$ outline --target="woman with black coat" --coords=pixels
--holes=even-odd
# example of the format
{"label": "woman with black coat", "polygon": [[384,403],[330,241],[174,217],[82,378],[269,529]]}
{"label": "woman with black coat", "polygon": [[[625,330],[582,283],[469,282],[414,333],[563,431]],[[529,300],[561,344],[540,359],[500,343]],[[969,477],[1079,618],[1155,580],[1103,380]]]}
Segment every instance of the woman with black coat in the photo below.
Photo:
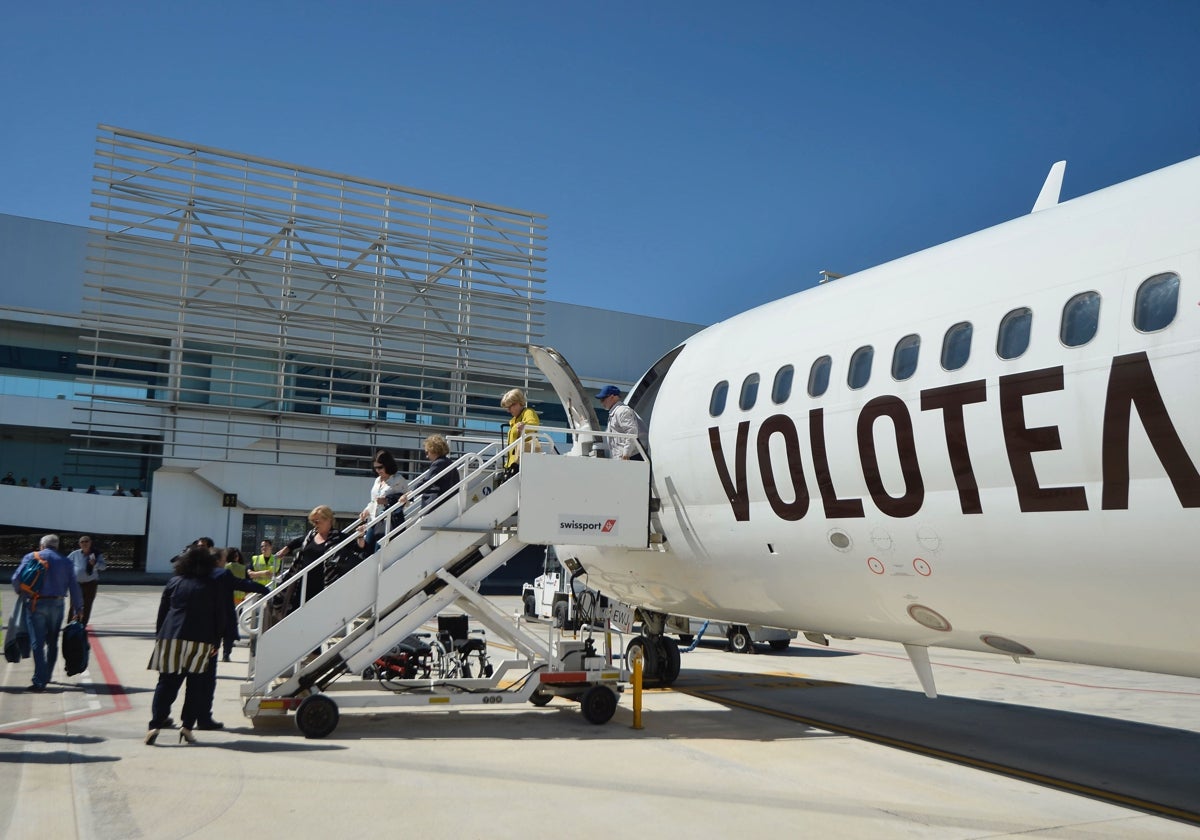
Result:
{"label": "woman with black coat", "polygon": [[160,602],[156,625],[156,642],[148,668],[160,672],[152,704],[152,716],[145,739],[146,744],[154,744],[160,729],[170,725],[170,711],[181,687],[186,683],[184,702],[181,717],[180,742],[196,743],[192,731],[207,705],[207,674],[223,635],[227,613],[223,598],[229,597],[211,576],[216,563],[213,553],[206,547],[196,546],[189,549],[175,561],[175,574],[165,586]]}
{"label": "woman with black coat", "polygon": [[404,503],[414,500],[419,503],[421,514],[427,513],[451,498],[449,491],[458,485],[460,478],[458,468],[452,468],[453,461],[449,457],[449,443],[442,434],[433,434],[426,437],[423,446],[426,456],[431,463],[428,469],[410,483],[409,488],[402,498]]}
{"label": "woman with black coat", "polygon": [[[316,561],[332,548],[345,540],[348,535],[337,529],[333,510],[328,505],[319,505],[309,513],[309,522],[313,527],[307,534],[291,541],[277,553],[278,557],[292,556],[291,568],[275,587],[277,589],[307,568],[304,582],[290,587],[290,596],[287,600],[290,609],[294,609],[323,591],[325,585],[332,582],[359,562],[365,541],[361,533],[356,541],[348,543],[337,555],[326,559],[325,563],[309,568]],[[304,596],[301,600],[302,585],[304,589]]]}

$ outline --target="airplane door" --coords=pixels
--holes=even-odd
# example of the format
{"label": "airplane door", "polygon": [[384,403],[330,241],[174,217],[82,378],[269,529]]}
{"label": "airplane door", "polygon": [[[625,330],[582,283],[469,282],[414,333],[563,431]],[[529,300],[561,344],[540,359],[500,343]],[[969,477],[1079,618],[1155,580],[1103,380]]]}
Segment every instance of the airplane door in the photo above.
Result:
{"label": "airplane door", "polygon": [[590,455],[595,441],[594,435],[585,433],[599,431],[599,423],[590,394],[583,387],[577,376],[565,358],[553,348],[529,345],[528,350],[535,363],[551,384],[563,405],[571,428],[577,431],[571,453],[577,455]]}
{"label": "airplane door", "polygon": [[[571,454],[590,455],[595,443],[594,436],[586,433],[601,430],[591,394],[585,389],[566,359],[553,348],[529,345],[528,350],[536,365],[548,379],[564,406],[571,428],[578,432]],[[660,358],[634,387],[626,401],[651,428],[653,408],[665,375],[686,345],[679,345]]]}
{"label": "airplane door", "polygon": [[679,345],[670,351],[656,362],[637,384],[630,394],[626,402],[643,420],[647,425],[648,429],[651,425],[654,405],[665,376],[668,370],[683,350],[686,345]]}

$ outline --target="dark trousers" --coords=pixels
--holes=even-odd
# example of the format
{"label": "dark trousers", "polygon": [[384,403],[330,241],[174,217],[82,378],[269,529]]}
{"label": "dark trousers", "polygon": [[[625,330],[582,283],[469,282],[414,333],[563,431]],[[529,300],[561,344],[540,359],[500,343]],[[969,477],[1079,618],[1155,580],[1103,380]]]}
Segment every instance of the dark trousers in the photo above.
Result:
{"label": "dark trousers", "polygon": [[82,621],[85,626],[89,624],[92,608],[98,589],[98,581],[91,581],[87,582],[80,582],[83,598],[83,617]]}
{"label": "dark trousers", "polygon": [[[160,729],[168,717],[180,688],[186,682],[184,701],[181,716],[181,726],[192,729],[201,717],[207,691],[206,674],[160,673],[152,703],[152,717],[148,729]],[[211,709],[212,695],[207,693],[207,703]],[[213,682],[215,688],[215,678]]]}
{"label": "dark trousers", "polygon": [[197,715],[197,720],[203,724],[213,720],[213,709],[217,679],[217,657],[210,657],[208,669],[202,674],[198,676],[201,694],[198,700]]}

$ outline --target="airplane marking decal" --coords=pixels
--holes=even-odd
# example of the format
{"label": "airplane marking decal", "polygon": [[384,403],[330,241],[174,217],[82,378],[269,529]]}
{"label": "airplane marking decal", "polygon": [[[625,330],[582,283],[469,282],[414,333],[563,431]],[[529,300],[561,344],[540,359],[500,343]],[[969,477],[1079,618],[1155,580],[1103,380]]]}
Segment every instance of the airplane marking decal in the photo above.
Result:
{"label": "airplane marking decal", "polygon": [[[1200,507],[1200,475],[1169,415],[1145,351],[1113,357],[1106,394],[1102,438],[1102,509],[1128,509],[1130,416],[1135,408],[1144,430],[1183,508]],[[1024,398],[1064,390],[1063,366],[1000,376],[999,381],[999,408],[1005,448],[1021,512],[1083,511],[1089,509],[1084,486],[1042,487],[1035,469],[1033,453],[1062,450],[1059,427],[1027,425]],[[912,420],[907,404],[898,396],[886,395],[872,399],[861,409],[857,423],[857,448],[870,498],[881,513],[897,518],[909,518],[921,510],[925,495]],[[796,421],[787,414],[772,414],[760,424],[754,440],[765,496],[773,513],[784,521],[798,521],[808,514],[810,498]],[[988,402],[984,379],[920,391],[920,410],[942,412],[946,448],[963,514],[981,514],[983,510],[966,432],[963,406]],[[718,426],[709,426],[709,441],[716,471],[736,522],[750,520],[748,460],[751,421],[738,423],[732,456],[732,475]],[[810,452],[826,519],[865,517],[862,498],[840,498],[833,483],[826,444],[823,408],[808,411]],[[882,483],[874,434],[877,419],[890,418],[905,487],[902,496],[891,496]],[[785,500],[777,482],[778,470],[786,470],[795,498]],[[783,464],[776,464],[769,445],[776,434],[783,440]]]}

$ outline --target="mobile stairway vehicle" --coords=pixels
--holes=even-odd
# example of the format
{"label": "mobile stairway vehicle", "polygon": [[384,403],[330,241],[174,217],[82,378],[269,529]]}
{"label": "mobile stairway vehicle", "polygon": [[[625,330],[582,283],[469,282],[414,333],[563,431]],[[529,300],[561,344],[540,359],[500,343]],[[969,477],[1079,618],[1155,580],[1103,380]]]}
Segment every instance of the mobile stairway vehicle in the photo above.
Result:
{"label": "mobile stairway vehicle", "polygon": [[[480,581],[527,545],[561,542],[567,534],[574,543],[646,548],[649,529],[649,470],[648,463],[557,455],[551,442],[540,451],[523,453],[520,473],[501,481],[501,468],[511,448],[494,443],[457,458],[458,484],[421,508],[409,505],[403,523],[383,536],[377,551],[307,598],[307,573],[319,574],[326,558],[337,556],[353,536],[304,569],[297,569],[267,596],[243,606],[241,621],[252,641],[248,677],[241,687],[244,713],[251,719],[294,713],[297,726],[306,737],[325,737],[336,728],[341,710],[530,703],[542,706],[556,695],[579,701],[586,720],[600,725],[613,716],[627,671],[614,663],[611,650],[597,650],[592,640],[566,640],[557,630],[540,639],[519,616],[509,616],[476,592]],[[516,648],[517,657],[492,666],[490,675],[432,673],[414,678],[380,678],[376,663],[452,605]],[[279,604],[299,604],[281,617],[274,616]],[[367,524],[389,522],[390,509]]]}

